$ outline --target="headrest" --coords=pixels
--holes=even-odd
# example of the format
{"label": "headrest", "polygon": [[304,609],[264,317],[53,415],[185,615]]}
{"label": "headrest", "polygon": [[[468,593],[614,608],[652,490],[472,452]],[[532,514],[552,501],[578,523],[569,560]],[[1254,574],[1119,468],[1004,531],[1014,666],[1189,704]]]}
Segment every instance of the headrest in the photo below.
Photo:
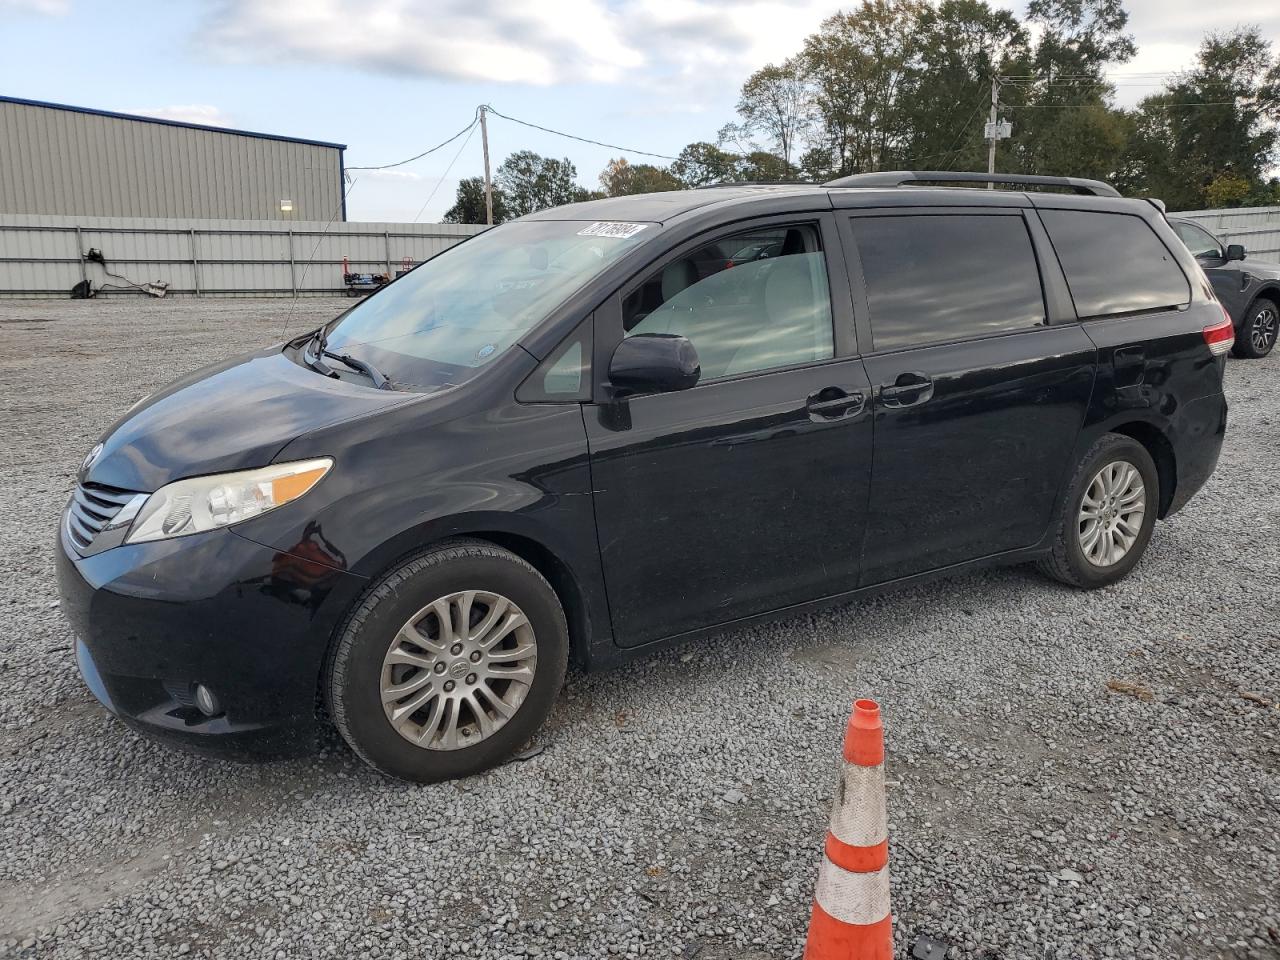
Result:
{"label": "headrest", "polygon": [[681,259],[670,264],[663,269],[661,276],[661,290],[663,302],[668,301],[681,292],[697,282],[697,272],[693,263],[686,259]]}

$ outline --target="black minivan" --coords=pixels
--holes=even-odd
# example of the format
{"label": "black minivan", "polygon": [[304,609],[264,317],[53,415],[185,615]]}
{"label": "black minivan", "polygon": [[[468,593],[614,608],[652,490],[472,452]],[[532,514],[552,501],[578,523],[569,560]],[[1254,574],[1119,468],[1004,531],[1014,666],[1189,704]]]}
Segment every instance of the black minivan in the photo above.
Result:
{"label": "black minivan", "polygon": [[331,720],[361,758],[388,774],[423,782],[470,774],[504,759],[529,739],[553,706],[569,660],[594,669],[720,628],[984,564],[1032,562],[1075,587],[1105,587],[1129,573],[1146,548],[1156,520],[1178,511],[1213,472],[1225,430],[1223,371],[1233,329],[1206,278],[1152,201],[1125,199],[1099,181],[999,176],[1020,190],[973,189],[986,175],[912,172],[857,175],[824,185],[738,185],[601,200],[537,212],[451,247],[308,335],[203,369],[140,401],[87,455],[59,531],[59,579],[83,677],[102,704],[138,729],[210,748],[273,748]]}

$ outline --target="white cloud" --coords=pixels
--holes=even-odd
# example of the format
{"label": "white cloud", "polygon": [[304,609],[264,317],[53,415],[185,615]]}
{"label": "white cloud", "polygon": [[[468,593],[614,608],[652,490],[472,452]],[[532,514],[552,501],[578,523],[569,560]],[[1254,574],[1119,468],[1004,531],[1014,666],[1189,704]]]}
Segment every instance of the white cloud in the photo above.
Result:
{"label": "white cloud", "polygon": [[714,0],[568,0],[517,5],[497,0],[428,4],[403,0],[221,0],[199,41],[222,57],[234,60],[292,59],[301,61],[337,63],[373,71],[469,81],[491,81],[541,85],[586,82],[668,87],[677,82],[687,95],[690,82],[703,89],[727,80],[735,85],[752,69],[796,52],[806,36],[841,5],[835,0],[744,0],[738,4]]}
{"label": "white cloud", "polygon": [[71,10],[69,0],[0,0],[0,12],[6,12],[15,11],[19,13],[32,13],[50,16],[64,16]]}
{"label": "white cloud", "polygon": [[218,107],[206,104],[190,104],[186,105],[174,105],[159,107],[130,109],[124,112],[161,119],[212,126],[227,127],[232,125],[230,117]]}
{"label": "white cloud", "polygon": [[363,170],[353,171],[353,175],[363,179],[381,180],[394,182],[399,181],[419,181],[423,179],[422,175],[411,171],[395,169],[387,170]]}

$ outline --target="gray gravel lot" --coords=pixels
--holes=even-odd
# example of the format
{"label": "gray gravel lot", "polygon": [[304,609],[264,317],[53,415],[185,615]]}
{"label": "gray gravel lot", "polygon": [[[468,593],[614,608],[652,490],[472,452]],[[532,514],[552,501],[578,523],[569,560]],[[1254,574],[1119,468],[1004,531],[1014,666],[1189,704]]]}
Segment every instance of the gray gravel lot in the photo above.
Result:
{"label": "gray gravel lot", "polygon": [[0,301],[0,391],[6,439],[0,528],[0,956],[101,957],[687,957],[744,960],[800,955],[845,719],[854,696],[876,696],[886,710],[894,908],[900,957],[920,932],[948,941],[961,958],[1280,957],[1280,370],[1280,357],[1228,364],[1231,425],[1217,476],[1174,521],[1159,525],[1146,561],[1122,585],[1086,595],[1020,568],[974,575],[722,636],[603,676],[571,675],[534,758],[463,782],[420,788],[387,781],[363,767],[334,736],[314,758],[249,766],[182,755],[129,733],[93,702],[74,671],[70,632],[58,609],[51,554],[57,519],[80,459],[102,429],[143,393],[202,363],[278,339],[291,308],[293,333],[343,309],[347,301]]}

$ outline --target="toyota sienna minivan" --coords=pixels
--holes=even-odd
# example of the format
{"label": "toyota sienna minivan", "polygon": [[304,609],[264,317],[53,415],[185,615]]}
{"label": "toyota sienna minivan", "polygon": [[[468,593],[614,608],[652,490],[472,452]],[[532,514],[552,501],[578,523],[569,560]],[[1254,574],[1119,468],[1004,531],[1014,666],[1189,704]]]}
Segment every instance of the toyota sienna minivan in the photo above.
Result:
{"label": "toyota sienna minivan", "polygon": [[1101,588],[1127,575],[1145,552],[1156,521],[1178,511],[1214,471],[1226,423],[1222,376],[1233,328],[1200,269],[1152,201],[1125,199],[1100,181],[1002,176],[999,182],[1032,190],[971,189],[986,175],[920,172],[853,176],[824,185],[729,186],[600,200],[543,211],[484,232],[432,258],[314,332],[199,370],[140,401],[86,456],[59,530],[59,579],[84,681],[107,708],[135,728],[202,747],[257,752],[309,739],[318,722],[332,722],[358,755],[384,773],[422,782],[471,774],[499,762],[524,745],[550,712],[570,661],[594,669],[728,627],[984,564],[1030,562],[1075,588]]}

